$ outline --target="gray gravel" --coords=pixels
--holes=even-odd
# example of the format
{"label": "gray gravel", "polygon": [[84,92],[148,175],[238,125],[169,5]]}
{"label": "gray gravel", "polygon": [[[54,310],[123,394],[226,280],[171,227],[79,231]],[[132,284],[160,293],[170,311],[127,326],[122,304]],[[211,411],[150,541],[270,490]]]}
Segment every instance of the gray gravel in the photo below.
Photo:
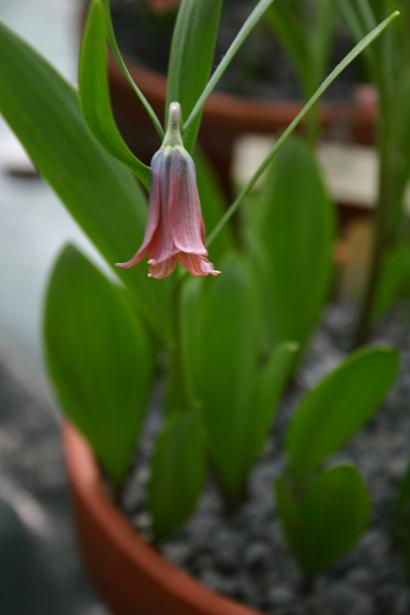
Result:
{"label": "gray gravel", "polygon": [[[272,437],[261,460],[250,477],[249,500],[238,513],[228,519],[224,516],[220,499],[214,485],[209,482],[195,514],[186,526],[160,546],[164,556],[196,577],[207,586],[250,605],[266,614],[285,615],[405,615],[410,613],[410,586],[406,581],[400,555],[393,547],[390,532],[392,507],[399,482],[410,454],[410,415],[408,404],[410,389],[410,324],[406,311],[393,314],[377,330],[374,341],[392,342],[402,350],[402,373],[396,386],[377,415],[343,452],[330,461],[348,458],[357,463],[369,486],[372,498],[372,518],[368,529],[357,546],[317,579],[314,589],[309,592],[304,591],[301,573],[290,555],[277,518],[272,493],[272,486],[284,463],[281,444],[285,427],[300,395],[340,361],[345,353],[352,314],[351,307],[330,306],[297,375],[295,385],[283,405]],[[154,412],[148,423],[136,468],[124,499],[124,507],[131,520],[148,540],[150,536],[150,519],[145,510],[144,491],[148,475],[146,461],[150,454],[153,440],[160,426],[160,419]]]}

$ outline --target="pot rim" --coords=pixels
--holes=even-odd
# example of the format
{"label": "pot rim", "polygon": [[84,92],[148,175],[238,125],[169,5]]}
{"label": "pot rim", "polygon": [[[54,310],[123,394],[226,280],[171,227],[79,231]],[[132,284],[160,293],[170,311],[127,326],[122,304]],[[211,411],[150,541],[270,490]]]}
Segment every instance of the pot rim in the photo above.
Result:
{"label": "pot rim", "polygon": [[261,613],[222,596],[208,588],[169,562],[152,547],[143,541],[137,532],[110,499],[103,485],[99,468],[88,444],[84,438],[71,423],[65,422],[62,427],[62,433],[66,464],[71,486],[82,505],[111,542],[115,543],[122,552],[130,567],[143,568],[145,575],[165,592],[178,597],[200,615],[262,615]]}

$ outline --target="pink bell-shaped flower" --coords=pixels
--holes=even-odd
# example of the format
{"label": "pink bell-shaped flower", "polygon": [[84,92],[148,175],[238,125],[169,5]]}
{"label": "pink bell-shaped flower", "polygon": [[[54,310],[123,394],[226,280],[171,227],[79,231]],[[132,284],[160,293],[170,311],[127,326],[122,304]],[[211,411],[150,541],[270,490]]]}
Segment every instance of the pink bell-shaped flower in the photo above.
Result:
{"label": "pink bell-shaped flower", "polygon": [[184,147],[180,133],[180,103],[171,103],[168,128],[161,148],[154,156],[151,163],[151,188],[147,224],[142,245],[130,261],[123,263],[117,263],[118,267],[129,268],[138,263],[146,256],[148,257],[149,277],[165,278],[175,270],[177,260],[194,276],[216,275],[220,273],[207,258],[208,254],[205,244],[205,231],[196,179],[194,162]]}

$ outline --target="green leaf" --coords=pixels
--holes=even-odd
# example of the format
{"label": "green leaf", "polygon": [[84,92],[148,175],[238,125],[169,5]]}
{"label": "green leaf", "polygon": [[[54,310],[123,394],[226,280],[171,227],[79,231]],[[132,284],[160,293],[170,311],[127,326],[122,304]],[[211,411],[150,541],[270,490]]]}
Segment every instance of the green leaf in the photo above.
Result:
{"label": "green leaf", "polygon": [[44,324],[44,336],[47,367],[58,398],[67,418],[77,426],[90,443],[98,459],[113,480],[119,483],[123,481],[129,467],[144,417],[153,381],[153,354],[146,332],[122,289],[110,282],[97,268],[72,246],[67,246],[61,253],[55,265],[50,279],[45,303]]}
{"label": "green leaf", "polygon": [[260,201],[261,219],[259,234],[267,254],[270,277],[270,283],[266,290],[272,310],[273,328],[277,341],[296,340],[303,349],[317,322],[328,293],[332,267],[331,253],[335,229],[333,208],[323,184],[319,168],[309,147],[300,139],[292,138],[280,152],[272,167],[262,192]]}
{"label": "green leaf", "polygon": [[[121,164],[110,156],[96,141],[87,127],[80,110],[76,93],[58,73],[34,50],[4,25],[0,23],[0,111],[27,151],[38,169],[60,198],[70,213],[106,259],[110,265],[128,258],[134,253],[143,235],[147,209],[145,197],[131,173]],[[170,293],[168,284],[157,284],[146,276],[146,268],[142,265],[129,271],[115,269],[132,293],[138,308],[151,327],[162,340],[169,340],[171,327],[169,317]]]}
{"label": "green leaf", "polygon": [[[213,59],[222,5],[222,0],[194,0],[182,0],[178,14],[173,36],[168,73],[167,111],[171,102],[176,101],[180,102],[183,117],[187,118],[191,112],[209,77]],[[200,115],[198,115],[184,136],[184,144],[188,151],[192,151],[197,135],[200,123]]]}
{"label": "green leaf", "polygon": [[292,471],[295,478],[299,480],[307,476],[323,462],[327,456],[337,451],[371,418],[383,400],[396,379],[399,366],[399,359],[396,351],[386,346],[374,346],[362,349],[352,354],[340,365],[322,380],[318,385],[305,395],[298,407],[290,424],[286,443]]}
{"label": "green leaf", "polygon": [[170,417],[157,439],[151,463],[151,476],[149,484],[149,509],[152,516],[155,539],[161,539],[166,537],[183,524],[193,512],[202,490],[206,474],[206,465],[204,432],[199,412],[190,412],[176,416]]}
{"label": "green leaf", "polygon": [[266,362],[257,372],[252,400],[252,407],[247,418],[246,433],[246,442],[243,447],[241,464],[243,476],[247,473],[261,454],[272,427],[284,389],[287,383],[294,364],[298,346],[292,342],[281,342],[271,353]]}
{"label": "green leaf", "polygon": [[260,315],[253,273],[245,259],[238,257],[230,257],[221,265],[222,275],[206,288],[205,296],[202,301],[201,325],[198,390],[203,406],[203,415],[208,437],[208,445],[211,457],[226,490],[229,494],[234,495],[241,489],[244,478],[244,469],[248,461],[248,430],[254,415],[254,398],[257,361],[260,342]]}
{"label": "green leaf", "polygon": [[[207,229],[212,229],[221,217],[224,212],[227,208],[226,200],[215,176],[209,164],[200,152],[196,152],[195,161],[198,187],[201,200],[203,215]],[[233,240],[231,227],[227,226],[212,246],[211,257],[211,262],[218,261],[232,246]]]}
{"label": "green leaf", "polygon": [[309,579],[313,578],[319,573],[324,571],[336,560],[355,544],[367,526],[370,509],[370,501],[367,488],[359,472],[353,464],[345,463],[333,467],[317,475],[309,484],[298,502],[287,490],[283,480],[276,485],[280,503],[278,510],[292,550]]}
{"label": "green leaf", "polygon": [[150,169],[133,154],[124,141],[118,129],[112,112],[109,89],[107,66],[106,18],[105,10],[100,0],[92,0],[88,13],[82,42],[79,69],[79,89],[81,108],[89,127],[96,138],[105,149],[116,158],[126,164],[148,189],[150,184]]}

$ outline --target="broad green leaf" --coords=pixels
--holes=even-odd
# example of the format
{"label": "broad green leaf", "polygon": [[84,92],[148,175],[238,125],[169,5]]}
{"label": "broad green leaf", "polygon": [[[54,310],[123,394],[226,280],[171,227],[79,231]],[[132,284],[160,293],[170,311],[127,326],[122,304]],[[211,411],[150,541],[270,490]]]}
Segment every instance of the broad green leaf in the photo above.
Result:
{"label": "broad green leaf", "polygon": [[89,441],[98,459],[113,480],[119,483],[123,481],[129,467],[146,410],[153,380],[153,354],[147,334],[123,290],[112,283],[89,261],[72,246],[67,246],[61,253],[54,267],[50,280],[45,303],[44,334],[47,367],[59,401],[68,419],[74,423]]}
{"label": "broad green leaf", "polygon": [[[196,170],[199,193],[201,199],[203,215],[207,229],[212,229],[221,217],[227,207],[226,200],[215,176],[209,164],[201,153],[197,151],[195,157]],[[211,261],[217,266],[217,260],[221,258],[226,251],[232,247],[233,238],[231,228],[227,225],[212,247],[210,254]]]}
{"label": "broad green leaf", "polygon": [[[168,73],[167,109],[172,101],[180,101],[183,118],[188,118],[209,77],[212,65],[222,5],[222,0],[194,0],[182,0],[178,14],[173,36]],[[184,136],[184,143],[186,148],[191,151],[195,143],[200,123],[200,116],[199,114]]]}
{"label": "broad green leaf", "polygon": [[303,348],[316,324],[328,293],[332,265],[331,254],[334,231],[334,215],[333,208],[323,184],[319,169],[308,146],[302,140],[292,138],[280,152],[271,169],[261,195],[259,206],[261,210],[260,237],[267,253],[271,284],[266,288],[272,311],[274,333],[277,341],[294,340]]}
{"label": "broad green leaf", "polygon": [[200,399],[203,405],[203,416],[208,435],[208,445],[211,457],[226,490],[229,494],[235,494],[242,488],[244,461],[248,459],[247,447],[248,437],[248,428],[254,414],[254,395],[258,352],[260,345],[260,314],[253,272],[244,258],[230,257],[221,265],[222,274],[206,290],[202,303],[202,314],[198,388]]}
{"label": "broad green leaf", "polygon": [[252,409],[248,411],[246,430],[246,442],[241,455],[241,470],[244,477],[252,466],[256,462],[262,451],[272,427],[284,389],[287,383],[294,364],[298,346],[292,342],[283,342],[273,349],[265,364],[257,372],[251,404]]}
{"label": "broad green leaf", "polygon": [[305,546],[303,561],[303,566],[309,575],[313,576],[323,571],[356,543],[368,524],[370,509],[370,500],[367,488],[359,472],[353,464],[345,463],[333,467],[321,473],[312,480],[301,499],[300,506],[300,512],[303,522]]}
{"label": "broad green leaf", "polygon": [[327,456],[339,450],[373,415],[383,400],[396,379],[399,365],[398,353],[393,349],[386,346],[365,347],[352,354],[339,366],[318,383],[319,384],[306,394],[299,405],[290,424],[286,443],[292,471],[295,478],[302,479],[307,476],[323,462]]}
{"label": "broad green leaf", "polygon": [[[111,265],[131,257],[142,239],[147,210],[145,197],[131,173],[121,164],[104,151],[91,134],[82,116],[75,91],[40,55],[4,25],[0,23],[0,111],[27,151],[38,169],[60,198],[73,217]],[[132,293],[139,310],[151,327],[163,341],[170,337],[169,305],[170,301],[169,284],[156,283],[148,278],[144,264],[129,271],[115,269]]]}
{"label": "broad green leaf", "polygon": [[156,539],[161,539],[166,537],[183,524],[193,512],[202,490],[206,474],[205,440],[201,418],[199,412],[189,412],[178,416],[170,417],[157,438],[151,462],[151,475],[149,485],[149,510],[152,515],[154,535]]}
{"label": "broad green leaf", "polygon": [[92,0],[88,13],[82,42],[79,69],[79,91],[81,107],[85,118],[94,136],[109,153],[126,164],[148,189],[150,184],[150,169],[136,157],[127,146],[118,129],[112,112],[108,81],[106,27],[106,19],[105,10],[101,0]]}
{"label": "broad green leaf", "polygon": [[310,482],[302,495],[298,499],[283,475],[276,480],[275,489],[277,511],[291,550],[308,579],[312,579],[319,573],[323,572],[336,560],[355,544],[366,527],[369,519],[370,503],[368,491],[361,476],[353,464],[345,463],[333,467],[319,474]]}

